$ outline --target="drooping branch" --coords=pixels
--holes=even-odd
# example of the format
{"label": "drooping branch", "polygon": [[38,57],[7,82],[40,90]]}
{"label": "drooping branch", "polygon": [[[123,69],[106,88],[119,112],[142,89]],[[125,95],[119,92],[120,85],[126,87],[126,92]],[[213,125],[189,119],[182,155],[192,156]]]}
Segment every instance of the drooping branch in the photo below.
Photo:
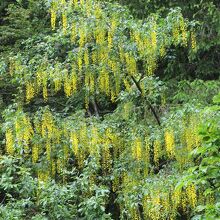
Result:
{"label": "drooping branch", "polygon": [[[159,126],[161,125],[161,123],[159,117],[156,112],[156,111],[152,105],[149,100],[146,100],[148,105],[152,112]],[[143,94],[142,88],[141,87],[139,83],[134,77],[135,76],[131,76],[132,79],[139,91],[140,91],[141,95]]]}

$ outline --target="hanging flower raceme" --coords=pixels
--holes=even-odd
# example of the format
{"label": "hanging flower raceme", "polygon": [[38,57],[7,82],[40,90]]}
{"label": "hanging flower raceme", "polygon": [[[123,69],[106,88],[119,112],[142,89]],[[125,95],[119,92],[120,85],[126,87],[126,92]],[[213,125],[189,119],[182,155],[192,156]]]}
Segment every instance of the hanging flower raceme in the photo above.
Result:
{"label": "hanging flower raceme", "polygon": [[35,163],[38,161],[39,157],[39,146],[36,144],[35,143],[32,147],[32,162]]}
{"label": "hanging flower raceme", "polygon": [[31,82],[27,82],[26,89],[26,99],[28,104],[32,98],[33,99],[35,94],[35,90],[34,89],[35,85],[32,83]]}
{"label": "hanging flower raceme", "polygon": [[191,46],[193,51],[196,51],[197,47],[196,38],[195,32],[193,30],[191,33]]}
{"label": "hanging flower raceme", "polygon": [[136,74],[137,72],[137,66],[135,58],[130,54],[128,53],[126,53],[125,56],[126,61],[127,69],[128,74],[132,76]]}
{"label": "hanging flower raceme", "polygon": [[175,156],[175,145],[174,136],[174,132],[172,130],[168,130],[166,131],[165,132],[165,145],[167,153],[169,158],[174,158]]}
{"label": "hanging flower raceme", "polygon": [[11,155],[13,155],[15,150],[14,147],[14,138],[12,128],[11,130],[10,128],[6,130],[6,152]]}
{"label": "hanging flower raceme", "polygon": [[64,36],[67,32],[67,16],[66,12],[63,12],[62,15],[62,20],[63,30]]}
{"label": "hanging flower raceme", "polygon": [[185,46],[186,48],[187,44],[187,35],[186,24],[183,17],[181,15],[180,20],[180,27],[182,38],[182,42],[183,46]]}
{"label": "hanging flower raceme", "polygon": [[188,187],[187,185],[186,192],[188,199],[189,203],[193,209],[194,208],[195,208],[197,203],[197,199],[196,188],[194,184],[190,184]]}
{"label": "hanging flower raceme", "polygon": [[53,135],[54,127],[54,121],[52,113],[47,109],[43,112],[41,126],[42,126],[41,130],[43,139],[44,138],[48,138],[51,139]]}
{"label": "hanging flower raceme", "polygon": [[70,97],[72,93],[72,82],[70,77],[67,71],[65,71],[64,76],[64,91],[67,97]]}
{"label": "hanging flower raceme", "polygon": [[140,138],[137,138],[134,142],[132,148],[132,154],[133,158],[139,161],[141,160],[142,154],[142,142]]}
{"label": "hanging flower raceme", "polygon": [[52,1],[51,6],[51,10],[50,8],[51,12],[51,24],[52,30],[55,30],[56,26],[56,21],[57,15],[58,5],[57,1]]}

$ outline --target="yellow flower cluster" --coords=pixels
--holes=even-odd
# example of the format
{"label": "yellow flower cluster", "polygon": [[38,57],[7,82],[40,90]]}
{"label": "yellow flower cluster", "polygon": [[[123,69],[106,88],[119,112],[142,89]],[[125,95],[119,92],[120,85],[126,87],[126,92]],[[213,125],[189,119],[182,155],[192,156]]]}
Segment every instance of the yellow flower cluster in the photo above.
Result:
{"label": "yellow flower cluster", "polygon": [[187,44],[187,36],[186,25],[183,17],[181,17],[180,20],[180,28],[182,36],[182,43],[186,48]]}
{"label": "yellow flower cluster", "polygon": [[165,144],[167,153],[169,158],[174,158],[175,156],[175,145],[174,136],[174,132],[171,130],[167,131],[165,133]]}
{"label": "yellow flower cluster", "polygon": [[56,12],[52,7],[51,10],[51,24],[52,30],[55,30],[56,26]]}
{"label": "yellow flower cluster", "polygon": [[128,92],[131,92],[131,86],[127,78],[126,77],[123,81],[126,89]]}
{"label": "yellow flower cluster", "polygon": [[114,175],[114,178],[112,182],[112,188],[113,192],[116,192],[117,191],[120,184],[119,181],[119,177]]}
{"label": "yellow flower cluster", "polygon": [[68,73],[69,72],[65,72],[64,77],[64,90],[66,97],[70,97],[72,93],[72,82],[70,77]]}
{"label": "yellow flower cluster", "polygon": [[[174,189],[172,185],[167,185],[163,183],[159,183],[159,186],[157,183],[152,186],[152,182],[151,185],[147,186],[148,193],[143,196],[142,203],[144,219],[161,220],[168,220],[166,219],[172,220],[176,219],[178,211],[181,210],[187,215],[187,208],[189,205],[193,208],[195,208],[197,201],[197,197],[194,185],[190,185],[187,190],[179,189]],[[137,186],[139,184],[133,179],[126,174],[123,183],[123,195],[126,200],[127,196],[131,191],[133,186]],[[132,216],[136,216],[132,210],[132,205],[127,202],[126,206]],[[167,183],[167,181],[164,182]]]}
{"label": "yellow flower cluster", "polygon": [[80,48],[83,48],[85,46],[86,42],[86,35],[87,37],[86,31],[86,27],[84,26],[82,26],[80,30],[79,28],[79,44]]}
{"label": "yellow flower cluster", "polygon": [[166,49],[164,45],[163,44],[160,48],[160,55],[163,59],[165,57],[166,53]]}
{"label": "yellow flower cluster", "polygon": [[152,55],[148,58],[147,63],[147,68],[146,72],[148,76],[152,76],[156,68],[156,60],[154,56]]}
{"label": "yellow flower cluster", "polygon": [[153,147],[154,153],[154,161],[156,166],[160,165],[159,164],[159,160],[161,151],[161,144],[159,140],[155,140],[154,143]]}
{"label": "yellow flower cluster", "polygon": [[108,33],[108,39],[107,37],[108,45],[108,49],[111,50],[113,46],[113,43],[114,33],[117,26],[117,20],[113,18],[111,22],[111,26],[110,29]]}
{"label": "yellow flower cluster", "polygon": [[75,22],[72,23],[71,32],[71,42],[74,43],[76,42],[78,30],[77,31],[77,27],[75,23]]}
{"label": "yellow flower cluster", "polygon": [[137,66],[135,58],[131,55],[132,54],[127,53],[126,52],[125,57],[127,67],[127,71],[129,75],[134,76],[137,72]]}
{"label": "yellow flower cluster", "polygon": [[72,90],[74,94],[77,90],[77,76],[76,72],[74,68],[74,66],[73,66],[71,75],[72,85]]}
{"label": "yellow flower cluster", "polygon": [[99,77],[99,87],[100,91],[106,94],[106,95],[110,95],[110,82],[108,70],[104,67],[103,67],[100,72]]}
{"label": "yellow flower cluster", "polygon": [[195,32],[193,30],[191,33],[191,46],[193,51],[196,51],[197,47],[196,38]]}
{"label": "yellow flower cluster", "polygon": [[140,138],[137,138],[134,142],[133,144],[132,153],[133,158],[138,160],[139,161],[141,160],[142,156],[142,143]]}
{"label": "yellow flower cluster", "polygon": [[173,30],[173,41],[174,45],[177,45],[179,41],[180,35],[180,31],[179,24],[177,23],[175,24],[174,24],[173,28],[172,32]]}
{"label": "yellow flower cluster", "polygon": [[35,163],[38,161],[39,157],[39,148],[37,144],[34,144],[32,147],[32,162]]}
{"label": "yellow flower cluster", "polygon": [[15,150],[14,147],[14,140],[13,133],[12,129],[7,129],[6,134],[6,152],[11,155],[13,155]]}
{"label": "yellow flower cluster", "polygon": [[101,18],[103,14],[103,9],[102,11],[101,4],[99,2],[95,2],[94,9],[95,7],[94,12],[94,14],[96,18],[96,19],[100,19]]}
{"label": "yellow flower cluster", "polygon": [[73,0],[73,4],[75,7],[76,8],[77,8],[79,1],[77,0]]}
{"label": "yellow flower cluster", "polygon": [[66,12],[63,12],[62,16],[62,20],[63,30],[64,36],[67,32],[67,16]]}
{"label": "yellow flower cluster", "polygon": [[101,29],[102,25],[100,23],[100,27],[99,25],[94,33],[94,37],[96,40],[96,44],[102,46],[105,42],[106,31],[102,28]]}
{"label": "yellow flower cluster", "polygon": [[142,50],[141,51],[141,46],[143,46],[142,43],[143,42],[141,38],[140,33],[139,31],[135,31],[132,33],[131,31],[131,36],[134,40],[136,43],[140,53]]}
{"label": "yellow flower cluster", "polygon": [[187,185],[186,192],[188,199],[189,203],[193,209],[194,208],[195,208],[197,203],[197,199],[196,188],[194,184],[192,184],[188,186]]}
{"label": "yellow flower cluster", "polygon": [[33,99],[35,94],[34,87],[35,87],[33,83],[29,82],[27,82],[26,89],[26,99],[28,104],[32,98]]}
{"label": "yellow flower cluster", "polygon": [[42,137],[44,138],[49,137],[47,138],[51,139],[53,135],[54,123],[53,116],[49,110],[47,109],[46,109],[42,116],[42,122],[41,127]]}
{"label": "yellow flower cluster", "polygon": [[46,170],[42,171],[44,170],[39,170],[38,173],[38,181],[41,182],[45,182],[49,180],[50,175],[48,170],[44,171]]}
{"label": "yellow flower cluster", "polygon": [[58,2],[53,0],[51,4],[50,12],[51,14],[51,26],[52,30],[55,30],[56,26],[57,13],[58,9]]}

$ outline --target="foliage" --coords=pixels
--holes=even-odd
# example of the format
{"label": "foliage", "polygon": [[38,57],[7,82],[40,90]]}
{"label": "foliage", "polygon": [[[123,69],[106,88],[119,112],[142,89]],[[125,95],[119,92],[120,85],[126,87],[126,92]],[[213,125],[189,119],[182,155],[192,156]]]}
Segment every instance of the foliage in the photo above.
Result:
{"label": "foliage", "polygon": [[188,53],[186,49],[180,48],[176,51],[169,51],[169,56],[166,57],[166,61],[158,70],[156,74],[164,78],[188,79],[193,79],[198,78],[206,80],[209,79],[219,79],[219,73],[218,60],[220,59],[219,54],[219,40],[220,8],[219,0],[202,0],[204,1],[196,0],[187,1],[157,0],[135,0],[131,1],[127,0],[115,0],[129,7],[133,14],[140,19],[145,19],[148,15],[159,11],[163,14],[167,14],[167,11],[172,7],[180,7],[185,18],[196,20],[195,27],[196,31],[198,52],[195,54]]}
{"label": "foliage", "polygon": [[[0,9],[2,39],[0,66],[0,205],[0,219],[138,219],[142,220],[217,219],[219,211],[219,96],[215,96],[213,106],[211,98],[219,92],[219,80],[203,80],[208,78],[217,79],[218,69],[213,63],[218,55],[218,40],[214,40],[217,35],[218,9],[217,2],[150,1],[140,2],[136,1],[60,0],[44,1],[21,0],[23,1],[5,2]],[[213,57],[209,54],[207,62],[200,56],[214,48]],[[210,35],[206,34],[200,35],[203,30],[213,31]],[[205,30],[205,18],[210,26]],[[202,66],[207,65],[209,72]],[[200,15],[208,11],[205,17]],[[209,64],[214,68],[209,70]],[[128,7],[122,6],[129,3]],[[210,41],[206,42],[209,35]]]}
{"label": "foliage", "polygon": [[219,169],[220,162],[219,159],[220,133],[220,128],[219,124],[220,120],[219,110],[220,98],[220,93],[213,99],[216,104],[204,110],[205,111],[205,115],[209,114],[209,119],[205,120],[200,129],[200,134],[202,138],[202,144],[198,147],[192,151],[191,157],[196,161],[195,166],[191,167],[188,171],[181,184],[187,184],[192,181],[196,184],[198,188],[203,190],[202,193],[205,199],[200,206],[197,206],[196,210],[197,214],[194,219],[217,219],[219,216],[219,209],[220,189],[219,178],[220,180]]}
{"label": "foliage", "polygon": [[[170,96],[172,97],[170,101],[171,101],[176,104],[185,103],[193,103],[191,104],[197,103],[201,105],[205,105],[212,104],[212,99],[219,91],[220,86],[219,81],[214,81],[216,80],[211,81],[195,80],[191,82],[184,80],[181,81],[175,84],[177,85],[172,87],[168,89],[170,93],[171,94],[175,94],[174,96]],[[174,82],[173,81],[172,85],[176,83]],[[169,96],[169,94],[166,95]],[[209,96],[206,95],[209,94]]]}
{"label": "foliage", "polygon": [[2,4],[2,8],[0,8],[0,12],[4,15],[1,21],[0,31],[1,33],[0,42],[1,40],[0,53],[10,53],[12,50],[11,44],[14,46],[13,51],[18,52],[22,47],[22,41],[40,32],[43,33],[47,31],[48,32],[47,24],[49,20],[49,16],[47,16],[47,12],[45,10],[46,3],[42,0],[38,1],[31,1],[33,0],[25,1],[17,1],[14,3],[7,1],[3,0]]}

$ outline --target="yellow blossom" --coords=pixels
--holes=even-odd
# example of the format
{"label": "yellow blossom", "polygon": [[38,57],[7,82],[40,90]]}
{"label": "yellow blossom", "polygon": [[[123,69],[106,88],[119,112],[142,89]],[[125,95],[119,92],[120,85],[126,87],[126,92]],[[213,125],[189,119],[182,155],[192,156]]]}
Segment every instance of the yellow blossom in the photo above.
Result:
{"label": "yellow blossom", "polygon": [[173,158],[175,155],[175,147],[174,136],[174,132],[171,130],[167,131],[165,131],[165,145],[167,153],[170,158]]}
{"label": "yellow blossom", "polygon": [[64,78],[64,91],[66,96],[69,97],[71,96],[72,88],[72,82],[68,75],[68,74],[66,71]]}
{"label": "yellow blossom", "polygon": [[187,46],[187,36],[186,25],[184,21],[184,19],[182,16],[180,19],[180,29],[182,33],[182,42],[185,47]]}
{"label": "yellow blossom", "polygon": [[72,24],[71,33],[71,42],[74,43],[76,42],[77,36],[77,27],[75,23]]}
{"label": "yellow blossom", "polygon": [[195,32],[193,30],[191,33],[191,46],[193,51],[196,51],[197,47],[196,38]]}
{"label": "yellow blossom", "polygon": [[33,163],[36,163],[38,161],[39,155],[39,148],[37,144],[34,144],[32,147],[32,159]]}
{"label": "yellow blossom", "polygon": [[56,10],[52,8],[51,9],[51,24],[52,30],[55,30],[56,26]]}
{"label": "yellow blossom", "polygon": [[26,89],[26,99],[28,104],[32,98],[33,100],[33,98],[35,94],[34,88],[34,84],[30,82],[27,82]]}
{"label": "yellow blossom", "polygon": [[197,199],[196,188],[194,184],[190,184],[188,187],[187,185],[186,192],[188,199],[189,203],[193,209],[194,208],[195,208],[197,203]]}
{"label": "yellow blossom", "polygon": [[13,133],[12,129],[7,129],[6,132],[6,152],[9,154],[13,155],[15,150],[14,147],[14,140]]}
{"label": "yellow blossom", "polygon": [[62,20],[63,30],[64,36],[67,32],[67,16],[66,12],[63,12],[62,15]]}
{"label": "yellow blossom", "polygon": [[134,159],[141,160],[142,152],[142,143],[140,138],[138,138],[134,141],[133,145],[132,154]]}

